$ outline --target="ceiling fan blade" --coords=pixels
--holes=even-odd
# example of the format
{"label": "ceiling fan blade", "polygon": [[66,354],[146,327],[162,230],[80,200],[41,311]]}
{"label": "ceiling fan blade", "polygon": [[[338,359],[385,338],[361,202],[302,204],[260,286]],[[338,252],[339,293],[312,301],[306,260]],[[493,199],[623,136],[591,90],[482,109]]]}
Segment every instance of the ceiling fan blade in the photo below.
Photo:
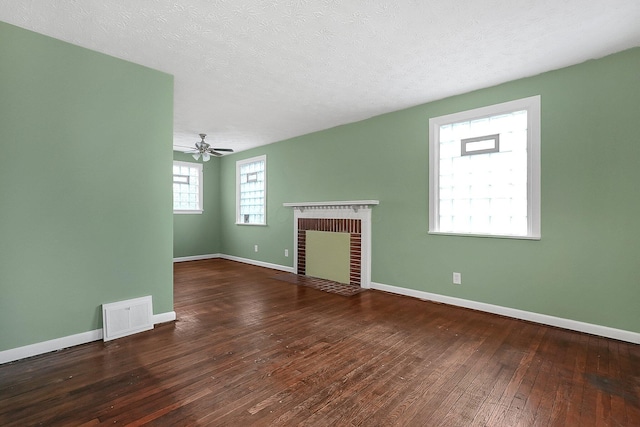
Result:
{"label": "ceiling fan blade", "polygon": [[235,151],[233,149],[223,148],[213,148],[213,150],[223,152],[231,152]]}
{"label": "ceiling fan blade", "polygon": [[212,149],[208,149],[207,152],[208,153],[215,156],[222,156],[222,154],[217,152]]}

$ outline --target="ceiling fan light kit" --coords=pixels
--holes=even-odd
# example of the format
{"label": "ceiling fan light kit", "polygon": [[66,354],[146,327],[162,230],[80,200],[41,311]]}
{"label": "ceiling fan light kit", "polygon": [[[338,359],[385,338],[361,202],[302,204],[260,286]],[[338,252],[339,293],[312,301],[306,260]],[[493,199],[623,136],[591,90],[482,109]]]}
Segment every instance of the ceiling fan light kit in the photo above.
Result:
{"label": "ceiling fan light kit", "polygon": [[216,156],[222,156],[223,154],[219,152],[233,152],[233,149],[221,148],[210,148],[210,144],[206,143],[205,140],[206,134],[203,133],[199,134],[201,141],[195,142],[195,149],[186,151],[184,152],[191,154],[196,161],[202,156],[203,163],[209,161],[211,157],[211,155]]}

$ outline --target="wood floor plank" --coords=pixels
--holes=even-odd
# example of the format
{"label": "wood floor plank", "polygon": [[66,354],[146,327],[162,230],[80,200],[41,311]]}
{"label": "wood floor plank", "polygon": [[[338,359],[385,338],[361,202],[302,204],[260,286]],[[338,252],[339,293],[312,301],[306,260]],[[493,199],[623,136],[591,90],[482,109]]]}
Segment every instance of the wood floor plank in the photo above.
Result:
{"label": "wood floor plank", "polygon": [[396,425],[400,420],[409,418],[415,415],[424,397],[439,387],[438,381],[444,378],[459,365],[459,360],[452,356],[458,354],[465,354],[472,353],[485,338],[480,335],[471,340],[462,338],[464,334],[458,333],[471,327],[473,320],[466,316],[456,324],[459,329],[453,327],[454,325],[443,321],[436,322],[436,333],[432,335],[417,332],[416,339],[420,345],[412,353],[423,361],[421,368],[412,374],[412,382],[406,387],[410,392],[395,393],[387,391],[385,383],[378,383],[375,389],[378,395],[394,393],[392,397],[385,405],[370,413],[361,413],[352,421],[351,425]]}
{"label": "wood floor plank", "polygon": [[[585,369],[583,373],[585,384],[585,389],[583,393],[582,400],[580,407],[580,424],[587,426],[596,426],[599,420],[597,419],[598,415],[602,416],[602,412],[598,410],[598,401],[601,394],[598,387],[599,377],[598,372],[602,350],[598,337],[590,336],[587,345],[587,359]],[[603,407],[600,404],[600,409]]]}
{"label": "wood floor plank", "polygon": [[516,406],[523,402],[519,392],[525,379],[531,374],[532,363],[544,335],[546,331],[526,322],[522,322],[518,342],[520,346],[521,357],[512,377],[500,376],[496,379],[496,383],[484,403],[486,410],[477,412],[470,425],[475,426],[500,425],[516,425],[521,418],[521,406]]}
{"label": "wood floor plank", "polygon": [[[546,377],[545,381],[538,383],[538,386],[531,391],[539,396],[538,401],[539,402],[532,425],[537,426],[546,426],[551,424],[554,409],[558,410],[560,406],[557,405],[557,401],[558,395],[562,393],[563,379],[561,372],[564,366],[564,359],[566,355],[566,341],[562,340],[564,332],[552,327],[546,335],[547,339],[547,345],[543,347],[543,352],[541,356],[545,358],[542,367],[542,374]],[[550,352],[557,352],[552,359],[550,356]]]}
{"label": "wood floor plank", "polygon": [[217,259],[174,264],[174,306],[178,321],[156,326],[154,330],[108,342],[94,342],[0,366],[0,426],[150,425],[159,426],[376,426],[640,426],[640,346],[474,311],[371,290],[347,298],[274,279],[278,271],[225,260]]}
{"label": "wood floor plank", "polygon": [[640,354],[634,350],[636,349],[630,346],[625,343],[619,342],[619,349],[618,353],[620,357],[616,362],[619,366],[620,384],[618,392],[622,395],[625,401],[625,413],[628,425],[633,426],[640,426],[640,382],[637,374],[634,373],[637,367],[640,366]]}
{"label": "wood floor plank", "polygon": [[[422,397],[420,405],[416,405],[417,413],[412,417],[411,421],[417,424],[428,425],[440,422],[452,408],[461,395],[471,379],[480,374],[506,338],[512,332],[513,324],[499,330],[493,335],[482,340],[474,351],[469,353],[458,352],[457,357],[462,357],[458,365],[453,365],[446,375],[437,381],[437,389],[428,389],[426,394]],[[459,387],[461,381],[463,386]]]}
{"label": "wood floor plank", "polygon": [[615,341],[607,341],[610,356],[608,369],[610,377],[612,378],[611,383],[613,393],[611,396],[611,411],[610,416],[612,425],[628,425],[626,410],[625,405],[624,392],[620,393],[619,394],[620,386],[623,382],[621,373],[620,366],[616,361],[620,359],[619,348],[619,342]]}

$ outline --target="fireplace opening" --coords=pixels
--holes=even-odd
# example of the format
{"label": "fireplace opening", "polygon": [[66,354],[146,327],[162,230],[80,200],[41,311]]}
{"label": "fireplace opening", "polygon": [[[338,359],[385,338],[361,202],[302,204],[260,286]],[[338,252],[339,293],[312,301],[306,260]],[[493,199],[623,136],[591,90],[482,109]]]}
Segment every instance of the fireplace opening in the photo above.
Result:
{"label": "fireplace opening", "polygon": [[[346,219],[330,218],[326,219],[316,218],[299,218],[298,223],[298,274],[312,276],[354,285],[361,286],[361,219]],[[338,254],[330,254],[317,250],[317,241],[323,239],[345,244],[344,250],[340,250]],[[323,274],[334,265],[344,266],[346,271],[340,272],[339,280],[332,278],[313,275],[319,273]],[[311,237],[312,248],[308,247],[308,237]],[[330,244],[321,249],[332,249]],[[335,261],[336,256],[343,258]]]}
{"label": "fireplace opening", "polygon": [[317,278],[325,279],[340,283],[346,284],[350,283],[350,233],[307,230],[305,238],[306,245],[305,249],[306,257],[306,275]]}

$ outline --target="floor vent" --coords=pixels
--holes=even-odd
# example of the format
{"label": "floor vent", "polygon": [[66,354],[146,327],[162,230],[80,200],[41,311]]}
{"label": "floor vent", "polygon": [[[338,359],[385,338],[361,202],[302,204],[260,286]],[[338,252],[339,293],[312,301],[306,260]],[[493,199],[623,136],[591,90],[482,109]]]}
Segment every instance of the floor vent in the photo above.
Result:
{"label": "floor vent", "polygon": [[153,329],[153,319],[152,296],[144,296],[146,297],[137,298],[113,303],[103,304],[103,337],[104,341],[108,341],[147,330]]}

